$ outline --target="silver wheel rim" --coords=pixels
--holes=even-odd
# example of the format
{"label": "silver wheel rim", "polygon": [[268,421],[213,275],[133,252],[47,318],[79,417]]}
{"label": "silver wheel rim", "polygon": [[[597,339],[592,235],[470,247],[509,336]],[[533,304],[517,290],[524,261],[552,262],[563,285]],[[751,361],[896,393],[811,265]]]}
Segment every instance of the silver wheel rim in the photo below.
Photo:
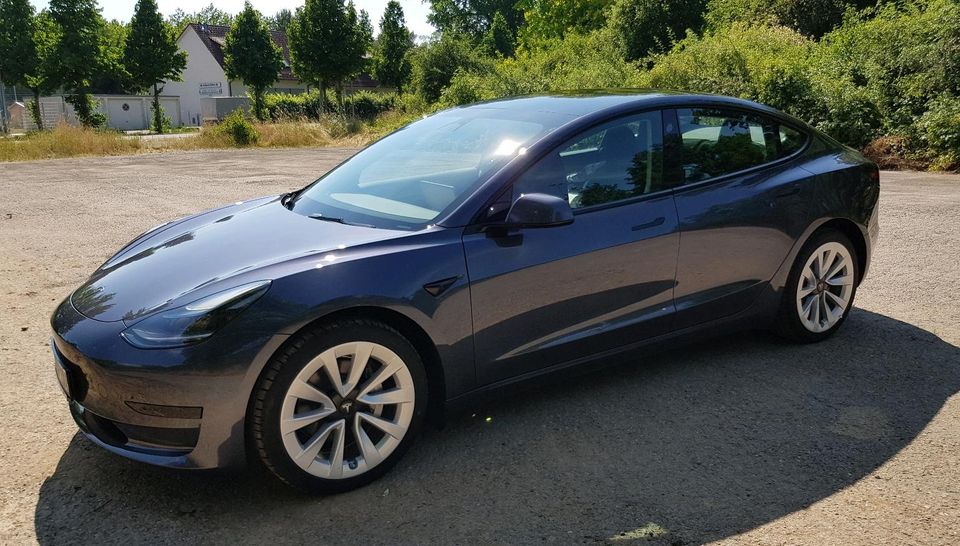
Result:
{"label": "silver wheel rim", "polygon": [[407,433],[413,415],[415,400],[414,384],[409,370],[401,358],[391,350],[377,343],[359,341],[339,345],[325,351],[310,361],[298,374],[286,392],[281,409],[280,428],[285,449],[293,461],[309,474],[328,479],[344,479],[364,473],[382,462],[395,450]]}
{"label": "silver wheel rim", "polygon": [[809,257],[802,271],[796,294],[796,304],[801,322],[807,330],[816,333],[825,332],[838,323],[848,308],[854,285],[854,272],[852,256],[845,246],[837,242],[830,242],[822,245]]}

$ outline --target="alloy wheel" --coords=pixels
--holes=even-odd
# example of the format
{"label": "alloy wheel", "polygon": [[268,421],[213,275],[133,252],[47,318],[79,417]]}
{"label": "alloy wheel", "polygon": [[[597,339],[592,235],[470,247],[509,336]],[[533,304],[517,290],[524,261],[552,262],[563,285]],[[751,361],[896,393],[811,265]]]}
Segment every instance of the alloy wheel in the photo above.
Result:
{"label": "alloy wheel", "polygon": [[407,433],[414,413],[415,389],[411,373],[402,359],[389,348],[373,342],[357,341],[332,347],[314,358],[300,371],[287,390],[282,403],[279,426],[286,452],[299,467],[312,475],[327,479],[342,479],[360,475],[378,465],[394,451]]}
{"label": "alloy wheel", "polygon": [[847,247],[838,242],[827,242],[813,252],[802,269],[796,295],[796,305],[800,320],[804,327],[811,332],[818,333],[825,332],[838,323],[848,309],[854,288],[854,266],[851,254]]}

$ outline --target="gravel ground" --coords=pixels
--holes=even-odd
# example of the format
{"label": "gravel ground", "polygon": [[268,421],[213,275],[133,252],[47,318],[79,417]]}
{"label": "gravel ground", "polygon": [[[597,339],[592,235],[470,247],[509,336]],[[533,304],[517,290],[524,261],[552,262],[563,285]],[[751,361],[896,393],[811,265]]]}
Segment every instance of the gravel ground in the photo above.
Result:
{"label": "gravel ground", "polygon": [[960,247],[960,177],[919,173],[883,173],[880,243],[854,312],[838,336],[815,346],[788,346],[758,334],[653,354],[632,354],[626,363],[571,381],[552,381],[453,417],[443,431],[430,430],[387,477],[364,489],[335,497],[309,498],[280,487],[256,473],[175,472],[132,463],[95,447],[78,435],[55,380],[48,347],[48,318],[55,305],[121,244],[156,223],[220,204],[299,187],[349,155],[348,149],[176,153],[0,164],[0,446],[0,543],[236,543],[297,542],[391,544],[412,543],[625,543],[688,544],[715,541],[766,544],[960,543]]}

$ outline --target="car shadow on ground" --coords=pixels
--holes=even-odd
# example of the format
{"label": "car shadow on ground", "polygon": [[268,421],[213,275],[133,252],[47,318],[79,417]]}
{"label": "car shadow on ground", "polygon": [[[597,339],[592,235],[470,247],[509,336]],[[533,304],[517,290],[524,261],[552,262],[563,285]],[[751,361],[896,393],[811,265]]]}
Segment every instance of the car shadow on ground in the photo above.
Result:
{"label": "car shadow on ground", "polygon": [[465,543],[492,543],[637,541],[687,545],[734,535],[803,508],[870,475],[916,437],[952,395],[960,391],[960,349],[913,325],[857,309],[840,333],[823,344],[800,346],[782,344],[764,335],[745,335],[651,355],[643,351],[629,355],[626,362],[591,374],[555,380],[491,401],[471,412],[452,417],[444,431],[429,430],[391,473],[371,486],[336,497],[314,498],[292,492],[254,471],[239,473],[177,472],[142,465],[108,454],[78,435],[71,441],[54,474],[42,484],[34,520],[39,542],[176,542]]}

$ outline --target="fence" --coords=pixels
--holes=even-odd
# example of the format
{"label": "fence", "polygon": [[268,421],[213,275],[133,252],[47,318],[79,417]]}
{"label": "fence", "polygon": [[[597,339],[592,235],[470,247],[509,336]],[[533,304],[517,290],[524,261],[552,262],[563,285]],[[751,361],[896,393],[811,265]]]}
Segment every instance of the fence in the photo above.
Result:
{"label": "fence", "polygon": [[[152,118],[152,96],[114,95],[99,95],[94,97],[97,103],[97,109],[106,115],[108,127],[124,131],[149,129]],[[44,127],[49,128],[61,123],[79,124],[72,106],[61,96],[40,97],[41,117]],[[163,96],[160,99],[161,107],[173,126],[182,126],[179,97]],[[23,130],[37,130],[33,117],[27,111],[23,117]]]}

